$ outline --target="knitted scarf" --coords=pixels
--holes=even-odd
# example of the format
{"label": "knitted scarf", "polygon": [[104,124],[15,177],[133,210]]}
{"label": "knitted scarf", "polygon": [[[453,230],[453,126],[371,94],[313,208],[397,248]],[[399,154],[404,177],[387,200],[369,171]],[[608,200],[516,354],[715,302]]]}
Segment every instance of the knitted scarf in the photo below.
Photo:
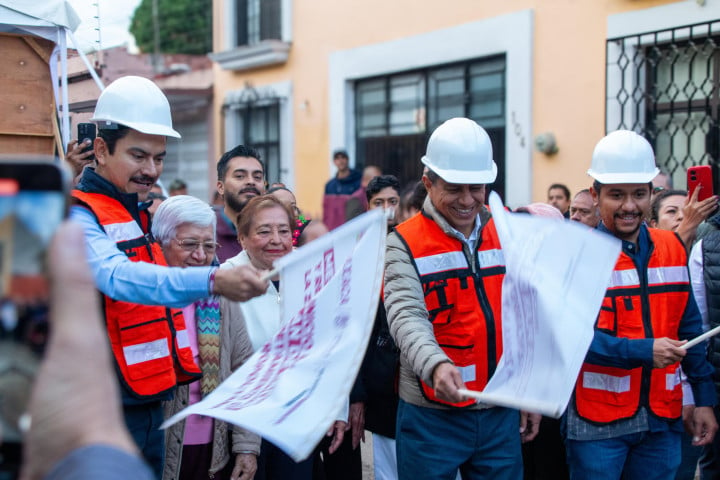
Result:
{"label": "knitted scarf", "polygon": [[220,356],[220,312],[219,297],[212,296],[205,299],[195,302],[195,315],[197,330],[197,338],[200,361],[200,365],[203,375],[201,381],[201,391],[203,398],[215,389],[219,384]]}

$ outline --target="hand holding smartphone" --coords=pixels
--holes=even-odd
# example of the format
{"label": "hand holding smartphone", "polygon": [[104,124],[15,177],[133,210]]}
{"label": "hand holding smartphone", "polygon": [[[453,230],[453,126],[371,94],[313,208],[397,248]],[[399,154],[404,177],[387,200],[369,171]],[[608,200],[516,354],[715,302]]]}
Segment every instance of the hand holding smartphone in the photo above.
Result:
{"label": "hand holding smartphone", "polygon": [[54,233],[66,214],[66,179],[62,170],[50,159],[11,159],[1,158],[0,163],[0,400],[0,426],[2,430],[2,446],[0,466],[0,477],[19,465],[20,435],[18,420],[27,407],[30,389],[46,340],[49,289],[45,272],[45,253]]}
{"label": "hand holding smartphone", "polygon": [[693,166],[688,168],[687,173],[687,178],[688,194],[691,198],[696,188],[700,188],[698,195],[698,201],[702,201],[712,196],[713,196],[713,184],[712,171],[710,165],[700,165],[698,166]]}
{"label": "hand holding smartphone", "polygon": [[[93,143],[96,137],[96,125],[93,123],[79,123],[77,129],[78,127],[78,143],[81,144],[87,139],[91,140],[90,141],[90,145],[82,149],[82,154],[93,150]],[[87,157],[90,160],[94,160],[95,158],[94,154]]]}

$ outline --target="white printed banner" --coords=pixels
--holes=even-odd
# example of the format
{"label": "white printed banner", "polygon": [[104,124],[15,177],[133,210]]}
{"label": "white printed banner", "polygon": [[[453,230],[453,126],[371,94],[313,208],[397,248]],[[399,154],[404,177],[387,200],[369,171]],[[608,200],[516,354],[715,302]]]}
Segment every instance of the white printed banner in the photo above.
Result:
{"label": "white printed banner", "polygon": [[349,394],[363,358],[375,317],[383,275],[386,229],[386,221],[382,211],[374,210],[360,216],[275,262],[275,267],[280,270],[282,325],[278,333],[214,391],[200,402],[178,413],[163,424],[163,429],[191,414],[201,414],[236,424],[255,432],[275,444],[297,461],[307,458],[347,404]]}
{"label": "white printed banner", "polygon": [[565,410],[584,359],[593,337],[593,328],[621,248],[619,240],[579,223],[506,212],[497,193],[491,192],[489,202],[505,258],[506,268],[502,294],[503,354],[496,371],[483,392],[473,396],[482,402],[516,408],[558,418]]}

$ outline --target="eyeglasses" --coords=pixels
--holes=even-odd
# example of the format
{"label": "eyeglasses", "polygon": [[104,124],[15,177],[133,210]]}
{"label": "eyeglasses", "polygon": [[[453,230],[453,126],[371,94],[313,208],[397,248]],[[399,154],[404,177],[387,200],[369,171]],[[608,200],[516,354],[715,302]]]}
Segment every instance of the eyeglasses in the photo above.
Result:
{"label": "eyeglasses", "polygon": [[189,239],[177,240],[179,239],[174,239],[183,250],[187,252],[194,252],[201,245],[205,253],[209,255],[213,255],[220,246],[220,244],[213,242],[202,242],[195,240]]}

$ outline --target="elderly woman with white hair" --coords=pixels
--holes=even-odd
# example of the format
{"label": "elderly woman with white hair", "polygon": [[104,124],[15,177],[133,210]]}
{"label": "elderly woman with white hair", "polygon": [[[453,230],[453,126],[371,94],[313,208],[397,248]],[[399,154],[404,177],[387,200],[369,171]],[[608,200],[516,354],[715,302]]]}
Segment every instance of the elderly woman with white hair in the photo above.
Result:
{"label": "elderly woman with white hair", "polygon": [[[199,415],[192,415],[166,430],[166,447],[163,480],[179,480],[211,477],[220,480],[252,479],[257,468],[256,458],[260,451],[260,437],[239,427],[232,427],[232,449],[228,443],[228,423]],[[187,306],[183,310],[190,345],[196,363],[202,368],[203,376],[200,381],[179,387],[173,399],[165,404],[166,418],[203,398],[252,354],[252,346],[243,322],[223,321],[220,314],[218,297],[210,297]],[[158,208],[153,218],[152,233],[161,246],[168,265],[182,268],[212,265],[215,261],[215,255],[218,245],[215,238],[216,216],[209,205],[191,196],[179,195],[165,200]],[[231,462],[231,451],[236,459]]]}

